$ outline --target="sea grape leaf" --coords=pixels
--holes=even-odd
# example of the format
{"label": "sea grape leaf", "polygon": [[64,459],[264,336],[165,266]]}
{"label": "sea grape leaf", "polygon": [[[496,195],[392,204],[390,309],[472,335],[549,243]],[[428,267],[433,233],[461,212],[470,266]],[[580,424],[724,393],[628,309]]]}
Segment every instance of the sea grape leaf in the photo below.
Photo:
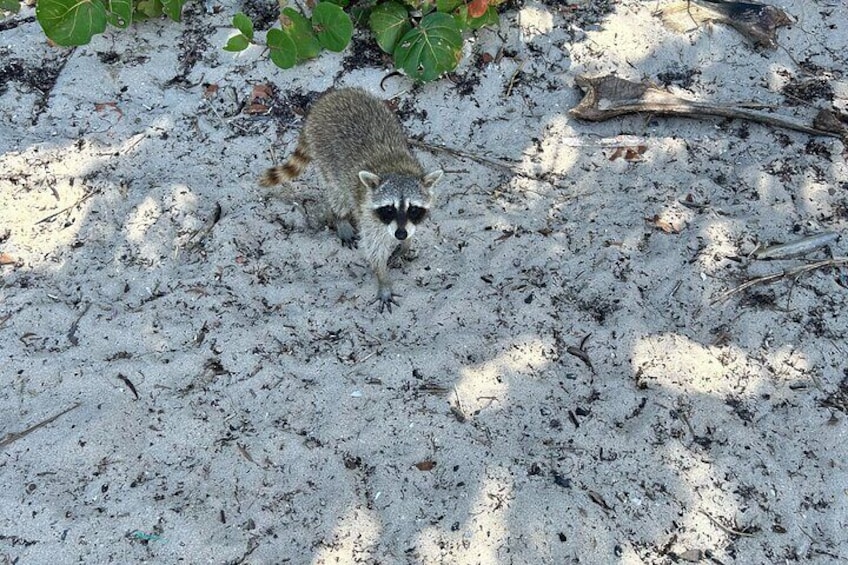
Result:
{"label": "sea grape leaf", "polygon": [[433,12],[422,18],[418,26],[407,32],[400,40],[394,52],[395,66],[404,70],[408,76],[421,81],[430,81],[455,68],[461,56],[462,37],[458,23],[452,16],[438,12]]}
{"label": "sea grape leaf", "polygon": [[20,0],[0,0],[0,20],[2,20],[6,14],[17,14],[20,10],[21,3]]}
{"label": "sea grape leaf", "polygon": [[454,11],[458,7],[463,4],[463,0],[437,0],[436,3],[437,10],[440,12],[449,13]]}
{"label": "sea grape leaf", "polygon": [[186,0],[161,0],[163,12],[167,15],[174,21],[180,21],[181,17],[181,12]]}
{"label": "sea grape leaf", "polygon": [[163,7],[160,0],[138,0],[136,4],[136,16],[144,18],[157,18],[163,14]]}
{"label": "sea grape leaf", "polygon": [[229,38],[228,42],[223,48],[224,50],[232,52],[237,52],[245,50],[249,46],[250,42],[247,37],[246,37],[240,33]]}
{"label": "sea grape leaf", "polygon": [[312,14],[312,24],[319,41],[324,48],[334,52],[340,52],[348,45],[352,37],[353,25],[348,15],[337,5],[325,1],[316,5]]}
{"label": "sea grape leaf", "polygon": [[309,20],[296,10],[289,7],[282,10],[281,22],[283,31],[287,34],[294,44],[296,49],[296,57],[299,62],[316,57],[319,53],[321,48],[321,44],[312,30],[312,25]]}
{"label": "sea grape leaf", "polygon": [[254,31],[253,22],[243,12],[237,12],[233,18],[233,26],[249,41],[253,40],[254,36]]}
{"label": "sea grape leaf", "polygon": [[107,4],[107,19],[108,23],[116,27],[123,29],[127,28],[132,23],[133,8],[131,0],[106,0]]}
{"label": "sea grape leaf", "polygon": [[279,29],[273,28],[268,31],[266,37],[266,43],[270,50],[270,57],[273,63],[279,67],[285,69],[293,68],[297,61],[297,51],[293,41],[286,33]]}
{"label": "sea grape leaf", "polygon": [[369,25],[380,48],[387,53],[393,53],[399,39],[405,35],[411,28],[408,11],[400,4],[392,1],[379,5],[373,9],[369,18]]}
{"label": "sea grape leaf", "polygon": [[95,34],[104,33],[107,22],[107,16],[106,7],[101,0],[40,0],[36,6],[36,17],[46,36],[60,46],[75,46],[87,44]]}

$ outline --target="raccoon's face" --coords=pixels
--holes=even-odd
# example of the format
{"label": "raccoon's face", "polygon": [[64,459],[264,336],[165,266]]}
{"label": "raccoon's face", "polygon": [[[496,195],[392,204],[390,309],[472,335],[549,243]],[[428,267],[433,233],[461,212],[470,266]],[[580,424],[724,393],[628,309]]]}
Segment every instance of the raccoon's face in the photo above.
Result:
{"label": "raccoon's face", "polygon": [[363,170],[359,175],[360,179],[371,191],[371,212],[376,219],[384,225],[389,235],[397,240],[402,241],[412,237],[417,226],[426,219],[433,199],[431,187],[443,175],[440,170],[420,178],[403,175],[387,175],[384,179]]}
{"label": "raccoon's face", "polygon": [[393,199],[395,200],[379,202],[373,209],[373,213],[380,222],[385,225],[387,230],[391,236],[401,241],[405,240],[413,235],[417,225],[421,223],[427,216],[429,209],[423,202],[404,199]]}

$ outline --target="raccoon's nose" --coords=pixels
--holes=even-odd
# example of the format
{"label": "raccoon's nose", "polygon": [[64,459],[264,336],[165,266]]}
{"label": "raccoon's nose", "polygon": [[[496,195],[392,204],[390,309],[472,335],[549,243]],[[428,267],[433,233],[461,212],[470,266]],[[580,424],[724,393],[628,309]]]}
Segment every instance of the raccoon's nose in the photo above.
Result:
{"label": "raccoon's nose", "polygon": [[400,228],[395,231],[395,237],[399,240],[404,240],[407,238],[408,234],[406,230],[402,228]]}

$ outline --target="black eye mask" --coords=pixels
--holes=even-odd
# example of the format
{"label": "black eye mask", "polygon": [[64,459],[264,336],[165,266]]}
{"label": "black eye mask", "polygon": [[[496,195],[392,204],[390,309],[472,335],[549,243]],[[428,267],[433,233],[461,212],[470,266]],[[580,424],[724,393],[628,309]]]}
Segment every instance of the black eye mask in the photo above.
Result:
{"label": "black eye mask", "polygon": [[427,213],[427,209],[419,206],[410,205],[407,210],[407,216],[410,222],[414,224],[418,224],[426,217]]}
{"label": "black eye mask", "polygon": [[394,220],[401,224],[405,224],[407,220],[413,224],[417,224],[424,220],[428,212],[427,209],[419,206],[411,205],[408,207],[405,213],[398,213],[398,210],[392,205],[380,206],[374,210],[375,214],[382,223],[386,225],[391,224]]}
{"label": "black eye mask", "polygon": [[388,205],[374,209],[374,212],[378,218],[382,223],[387,225],[392,223],[397,217],[397,211],[394,206]]}

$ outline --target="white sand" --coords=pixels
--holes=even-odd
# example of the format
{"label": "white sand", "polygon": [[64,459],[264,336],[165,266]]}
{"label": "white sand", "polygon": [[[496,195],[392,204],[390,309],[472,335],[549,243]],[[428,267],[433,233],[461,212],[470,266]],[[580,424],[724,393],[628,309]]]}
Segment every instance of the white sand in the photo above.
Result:
{"label": "white sand", "polygon": [[[664,3],[625,1],[594,26],[543,3],[505,14],[501,31],[482,32],[458,72],[471,93],[445,79],[416,89],[401,76],[379,84],[388,69],[344,63],[351,50],[285,72],[275,68],[257,49],[234,57],[222,50],[236,6],[228,1],[218,15],[188,14],[184,25],[154,21],[102,36],[72,52],[48,47],[34,21],[0,32],[0,68],[62,69],[45,98],[24,80],[7,82],[0,98],[0,250],[18,263],[0,267],[0,435],[8,440],[0,452],[0,563],[670,563],[676,558],[713,563],[832,563],[848,561],[848,375],[846,270],[824,269],[712,303],[719,294],[750,278],[827,255],[767,263],[745,258],[759,242],[784,241],[827,230],[848,233],[848,179],[843,142],[735,121],[627,117],[599,124],[581,123],[566,113],[582,98],[574,77],[612,72],[632,80],[670,81],[673,92],[693,99],[775,105],[778,112],[808,117],[816,107],[848,108],[848,8],[842,1],[780,3],[799,23],[778,32],[779,50],[757,51],[735,32],[719,25],[682,34],[665,29],[651,11]],[[286,199],[268,196],[254,181],[275,155],[281,160],[294,146],[300,117],[289,108],[334,85],[359,85],[385,97],[397,96],[405,127],[425,141],[512,163],[515,174],[440,153],[420,153],[422,161],[447,170],[433,220],[416,234],[418,258],[393,273],[401,305],[382,316],[371,303],[376,285],[363,260]],[[255,84],[276,85],[278,118],[243,113]],[[815,81],[830,95],[793,108],[781,91],[788,82]],[[191,237],[207,225],[218,203],[223,216],[205,237]],[[22,437],[18,434],[77,403],[79,407]],[[634,161],[615,155],[615,147],[645,147]],[[294,186],[314,193],[317,178],[312,170]],[[200,55],[184,76],[179,56],[190,50]],[[567,350],[583,345],[593,369]],[[479,54],[505,56],[478,66]],[[844,236],[832,250],[845,255]],[[691,195],[699,210],[680,204]],[[206,99],[204,83],[219,87]]]}

